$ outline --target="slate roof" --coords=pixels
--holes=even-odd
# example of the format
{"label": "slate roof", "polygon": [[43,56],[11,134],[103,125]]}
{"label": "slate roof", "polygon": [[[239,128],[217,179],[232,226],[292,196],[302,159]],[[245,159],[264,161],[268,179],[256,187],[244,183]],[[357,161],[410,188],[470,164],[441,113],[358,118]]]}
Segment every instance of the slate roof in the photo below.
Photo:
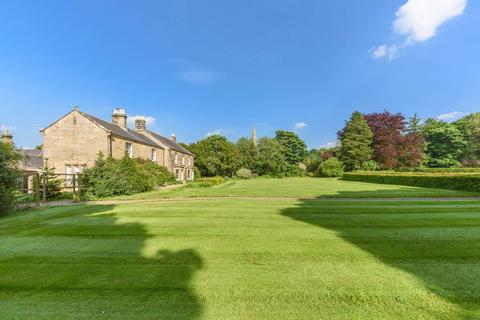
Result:
{"label": "slate roof", "polygon": [[182,146],[168,138],[162,136],[152,131],[148,130],[145,130],[156,139],[158,140],[167,146],[171,149],[193,156],[193,153],[192,153],[188,150]]}
{"label": "slate roof", "polygon": [[37,169],[39,170],[43,168],[43,152],[42,150],[32,149],[25,149],[21,148],[16,150],[18,154],[20,154],[22,158],[21,161],[21,165],[23,169]]}
{"label": "slate roof", "polygon": [[[148,137],[133,130],[129,129],[125,129],[116,124],[108,122],[83,112],[79,112],[91,121],[112,132],[112,134],[117,136],[141,143],[160,148],[164,148],[153,140]],[[191,155],[193,155],[192,153],[178,144],[169,139],[149,130],[147,130],[148,133],[165,145],[170,148],[177,151]]]}

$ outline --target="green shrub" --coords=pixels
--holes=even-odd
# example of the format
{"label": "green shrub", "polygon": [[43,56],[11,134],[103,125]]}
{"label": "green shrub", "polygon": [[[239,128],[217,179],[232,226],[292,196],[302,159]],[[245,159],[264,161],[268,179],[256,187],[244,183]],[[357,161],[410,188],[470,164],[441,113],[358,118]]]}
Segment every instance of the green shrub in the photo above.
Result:
{"label": "green shrub", "polygon": [[211,177],[198,179],[194,182],[193,182],[190,183],[186,186],[195,188],[200,187],[213,187],[213,186],[222,184],[224,182],[224,178],[219,176],[215,177]]}
{"label": "green shrub", "polygon": [[361,166],[361,170],[366,171],[375,171],[379,170],[380,166],[379,165],[376,161],[372,160],[368,160],[368,161],[363,162]]}
{"label": "green shrub", "polygon": [[155,187],[176,181],[173,176],[167,169],[152,162],[136,159],[132,159],[125,155],[121,160],[116,160],[110,157],[106,159],[100,156],[93,167],[85,171],[82,181],[82,185],[87,199],[92,199],[115,196],[116,195],[126,195],[153,190]]}
{"label": "green shrub", "polygon": [[336,158],[334,157],[333,157],[321,163],[317,171],[317,176],[322,177],[340,177],[343,175],[344,171],[344,166],[342,162]]}
{"label": "green shrub", "polygon": [[201,172],[198,167],[195,167],[193,168],[194,172],[194,177],[195,181],[196,179],[200,179],[201,177]]}
{"label": "green shrub", "polygon": [[411,186],[433,188],[448,189],[480,192],[480,174],[454,173],[411,173],[379,172],[375,173],[361,172],[357,172],[353,173],[346,173],[342,176],[344,180],[386,184],[402,185]]}
{"label": "green shrub", "polygon": [[141,166],[148,176],[150,181],[150,183],[154,185],[154,187],[158,186],[162,186],[171,183],[175,183],[176,181],[175,177],[173,173],[169,172],[167,168],[160,166],[153,162],[149,161]]}
{"label": "green shrub", "polygon": [[18,155],[11,146],[4,143],[0,142],[0,214],[7,211],[13,207],[14,203],[14,193],[16,186],[16,180],[19,174],[16,167],[16,162],[20,159]]}
{"label": "green shrub", "polygon": [[253,177],[252,173],[250,169],[242,168],[238,170],[237,169],[236,176],[237,177],[241,179],[249,179]]}

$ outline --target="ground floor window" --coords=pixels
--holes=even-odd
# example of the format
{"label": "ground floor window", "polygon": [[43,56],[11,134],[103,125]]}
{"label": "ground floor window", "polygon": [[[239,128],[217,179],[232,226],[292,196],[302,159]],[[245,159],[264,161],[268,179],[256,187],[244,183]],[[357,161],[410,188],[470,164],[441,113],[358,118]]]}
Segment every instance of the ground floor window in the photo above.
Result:
{"label": "ground floor window", "polygon": [[[75,174],[77,179],[78,177],[78,174],[83,172],[86,167],[86,165],[72,165],[68,164],[70,165],[66,165],[66,171],[65,186],[68,187],[73,187],[73,177]],[[76,192],[78,185],[78,179],[76,182],[75,189]]]}
{"label": "ground floor window", "polygon": [[157,151],[156,149],[152,149],[151,152],[151,160],[153,161],[157,161]]}
{"label": "ground floor window", "polygon": [[183,180],[182,174],[182,170],[180,169],[175,169],[175,174],[176,180]]}
{"label": "ground floor window", "polygon": [[187,179],[189,180],[193,180],[194,178],[194,171],[192,169],[188,169],[187,172]]}

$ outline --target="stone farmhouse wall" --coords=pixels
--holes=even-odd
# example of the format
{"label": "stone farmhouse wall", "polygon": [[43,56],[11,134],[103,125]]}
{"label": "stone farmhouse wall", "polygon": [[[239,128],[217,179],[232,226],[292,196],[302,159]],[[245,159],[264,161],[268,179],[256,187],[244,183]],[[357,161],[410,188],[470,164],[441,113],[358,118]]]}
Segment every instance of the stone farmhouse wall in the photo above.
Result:
{"label": "stone farmhouse wall", "polygon": [[54,167],[56,173],[65,174],[67,165],[84,165],[88,167],[92,167],[100,152],[107,156],[109,151],[109,141],[107,132],[90,121],[78,112],[75,111],[62,118],[43,131],[44,162],[48,162],[49,167]]}
{"label": "stone farmhouse wall", "polygon": [[42,131],[44,152],[44,162],[47,162],[49,167],[55,168],[55,173],[62,174],[72,173],[72,170],[81,170],[93,166],[100,153],[104,155],[119,159],[125,155],[127,142],[132,145],[133,157],[152,161],[152,150],[156,149],[156,163],[165,167],[176,176],[178,180],[184,180],[193,179],[193,156],[170,148],[168,145],[144,131],[140,132],[152,140],[153,145],[149,145],[128,139],[122,136],[112,135],[110,131],[83,115],[78,109],[74,110]]}
{"label": "stone farmhouse wall", "polygon": [[142,144],[119,137],[112,137],[112,157],[118,159],[123,157],[125,153],[126,149],[125,150],[126,143],[131,143],[133,150],[133,158],[139,158],[147,160],[151,160],[152,153],[152,149],[155,149],[157,154],[156,159],[157,157],[156,163],[164,167],[164,150],[157,147]]}

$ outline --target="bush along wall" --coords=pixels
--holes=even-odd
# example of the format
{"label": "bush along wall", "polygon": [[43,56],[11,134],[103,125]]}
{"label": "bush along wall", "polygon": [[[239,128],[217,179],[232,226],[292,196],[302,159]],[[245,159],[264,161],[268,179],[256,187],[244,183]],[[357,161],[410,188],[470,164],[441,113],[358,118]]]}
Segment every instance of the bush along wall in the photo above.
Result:
{"label": "bush along wall", "polygon": [[421,187],[447,189],[470,191],[476,192],[480,192],[480,175],[476,174],[449,174],[407,173],[372,173],[359,172],[355,173],[345,173],[342,180],[387,184],[401,185]]}
{"label": "bush along wall", "polygon": [[86,170],[82,180],[83,190],[87,190],[84,195],[86,199],[95,199],[120,195],[127,195],[142,192],[150,191],[159,186],[170,183],[174,183],[175,179],[172,173],[168,172],[168,170],[150,161],[145,161],[138,159],[132,159],[125,155],[120,161],[109,157],[105,159],[101,155],[93,167]]}

